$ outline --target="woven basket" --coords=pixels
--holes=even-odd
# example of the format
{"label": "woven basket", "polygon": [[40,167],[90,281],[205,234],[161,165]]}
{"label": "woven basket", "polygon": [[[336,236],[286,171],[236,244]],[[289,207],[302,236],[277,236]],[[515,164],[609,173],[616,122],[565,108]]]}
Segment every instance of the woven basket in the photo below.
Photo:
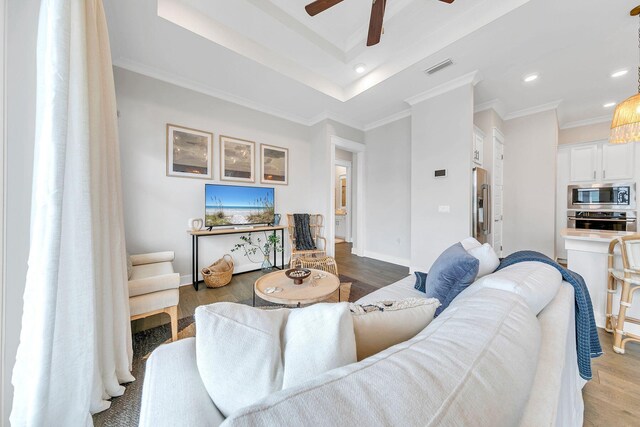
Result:
{"label": "woven basket", "polygon": [[217,288],[222,287],[230,283],[234,268],[234,263],[232,258],[229,254],[225,254],[222,258],[216,261],[208,267],[202,269],[201,272],[205,283],[208,288]]}

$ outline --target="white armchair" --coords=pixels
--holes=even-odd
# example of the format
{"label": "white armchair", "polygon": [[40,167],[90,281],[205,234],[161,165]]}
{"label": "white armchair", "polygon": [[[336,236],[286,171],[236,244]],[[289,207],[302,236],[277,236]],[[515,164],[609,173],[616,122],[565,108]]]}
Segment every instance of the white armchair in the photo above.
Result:
{"label": "white armchair", "polygon": [[175,256],[173,251],[134,255],[129,256],[130,269],[128,285],[129,291],[129,301],[131,321],[162,313],[170,314],[171,322],[172,341],[177,341],[178,310],[180,275],[174,272],[172,262]]}

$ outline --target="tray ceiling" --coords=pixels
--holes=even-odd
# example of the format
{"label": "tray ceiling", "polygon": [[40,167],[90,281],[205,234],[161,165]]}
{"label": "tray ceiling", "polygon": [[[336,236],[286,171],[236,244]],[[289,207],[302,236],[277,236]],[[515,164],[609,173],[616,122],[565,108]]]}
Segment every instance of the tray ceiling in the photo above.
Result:
{"label": "tray ceiling", "polygon": [[[281,73],[340,101],[347,101],[430,55],[479,29],[530,0],[458,0],[450,5],[436,0],[389,0],[385,17],[385,31],[380,44],[366,48],[365,43],[371,7],[371,0],[347,0],[314,17],[310,17],[304,10],[305,1],[289,0],[158,0],[157,15],[200,36]],[[367,70],[361,76],[353,69],[363,63]]]}

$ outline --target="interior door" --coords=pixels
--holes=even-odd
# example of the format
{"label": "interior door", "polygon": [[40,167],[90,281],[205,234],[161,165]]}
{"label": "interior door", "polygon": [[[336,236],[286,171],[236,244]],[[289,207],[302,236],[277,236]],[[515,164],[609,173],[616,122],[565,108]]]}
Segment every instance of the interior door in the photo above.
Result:
{"label": "interior door", "polygon": [[504,152],[504,144],[500,139],[494,136],[493,183],[493,215],[494,223],[492,235],[493,237],[493,248],[499,257],[503,257],[503,223],[504,219],[503,214],[504,199],[503,198]]}

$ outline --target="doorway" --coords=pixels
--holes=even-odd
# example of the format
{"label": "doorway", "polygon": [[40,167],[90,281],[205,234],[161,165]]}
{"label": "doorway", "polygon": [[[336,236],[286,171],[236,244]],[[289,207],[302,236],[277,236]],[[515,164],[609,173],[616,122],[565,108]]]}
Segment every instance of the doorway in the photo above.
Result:
{"label": "doorway", "polygon": [[[364,256],[365,239],[364,196],[365,192],[364,187],[365,180],[364,173],[366,168],[365,161],[365,145],[333,135],[329,137],[331,142],[330,157],[330,162],[326,165],[330,172],[330,181],[327,191],[329,206],[327,213],[327,251],[329,255],[335,254],[336,245],[335,240],[336,236],[346,241],[339,244],[342,250],[349,246],[353,255]],[[336,172],[336,166],[342,166],[346,168],[346,187],[345,196],[346,208],[344,217],[345,235],[340,237],[340,229],[336,235],[336,226],[340,228],[340,216],[335,213],[342,213],[342,194],[338,186],[340,179]],[[339,201],[337,195],[341,196]]]}
{"label": "doorway", "polygon": [[504,136],[497,128],[493,128],[493,135],[493,204],[492,208],[494,224],[493,225],[493,248],[499,257],[503,257],[503,224],[504,220],[503,213],[504,200],[503,196],[504,154]]}
{"label": "doorway", "polygon": [[353,155],[351,153],[336,149],[335,174],[335,244],[352,243],[352,238],[351,234],[352,226],[353,211],[352,188],[351,182],[352,178],[351,170],[352,168],[352,160],[345,160]]}

